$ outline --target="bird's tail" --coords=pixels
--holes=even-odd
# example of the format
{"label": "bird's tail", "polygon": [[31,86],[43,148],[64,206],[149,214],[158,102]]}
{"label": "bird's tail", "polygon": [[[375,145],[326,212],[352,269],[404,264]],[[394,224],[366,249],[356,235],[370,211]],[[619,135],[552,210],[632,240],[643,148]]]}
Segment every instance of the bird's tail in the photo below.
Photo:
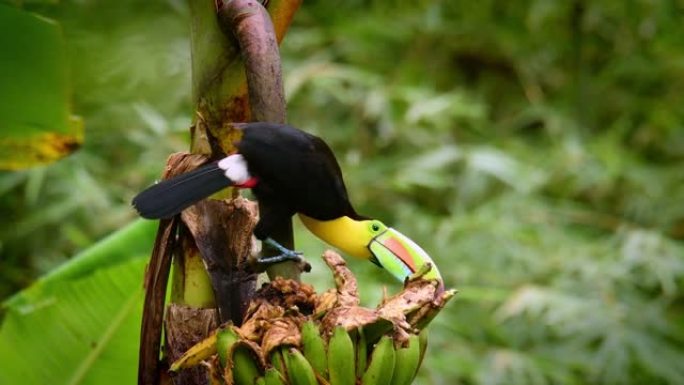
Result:
{"label": "bird's tail", "polygon": [[225,170],[219,167],[219,162],[213,162],[190,172],[165,180],[151,186],[140,193],[132,200],[132,204],[142,217],[151,219],[170,218],[195,203],[233,184],[225,175]]}

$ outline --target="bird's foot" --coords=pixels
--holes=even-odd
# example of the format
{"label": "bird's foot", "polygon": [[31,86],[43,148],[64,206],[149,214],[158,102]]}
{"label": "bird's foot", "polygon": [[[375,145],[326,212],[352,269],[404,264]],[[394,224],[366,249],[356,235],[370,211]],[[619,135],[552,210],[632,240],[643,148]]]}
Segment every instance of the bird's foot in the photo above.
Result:
{"label": "bird's foot", "polygon": [[282,262],[289,261],[293,261],[299,263],[302,261],[302,253],[295,251],[289,249],[283,246],[276,241],[271,238],[267,238],[263,242],[271,246],[280,252],[280,254],[272,256],[261,257],[257,259],[257,263],[264,265],[269,265]]}
{"label": "bird's foot", "polygon": [[285,253],[273,256],[261,257],[257,259],[257,263],[264,265],[269,265],[283,262],[288,261],[293,261],[298,263],[302,261],[301,257],[302,253],[296,252],[292,252],[292,254],[289,253],[285,254]]}

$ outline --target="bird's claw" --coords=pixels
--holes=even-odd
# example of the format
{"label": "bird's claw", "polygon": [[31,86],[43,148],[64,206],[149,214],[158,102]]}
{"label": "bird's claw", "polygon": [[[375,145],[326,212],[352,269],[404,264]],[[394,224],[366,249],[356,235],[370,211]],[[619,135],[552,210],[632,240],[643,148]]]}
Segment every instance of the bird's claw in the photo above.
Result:
{"label": "bird's claw", "polygon": [[304,260],[302,259],[303,254],[302,252],[294,251],[287,248],[283,246],[273,239],[269,237],[263,241],[267,245],[276,250],[279,254],[271,256],[263,256],[257,259],[256,263],[263,266],[266,266],[287,261],[293,261],[298,264],[302,264]]}
{"label": "bird's claw", "polygon": [[261,257],[257,259],[257,263],[264,265],[269,265],[283,262],[288,261],[293,261],[299,263],[303,261],[302,257],[303,253],[295,251],[290,250],[286,250],[280,254],[272,256]]}
{"label": "bird's claw", "polygon": [[269,260],[274,259],[275,263],[284,261],[289,260],[297,261],[297,262],[301,261],[301,255],[304,255],[300,252],[294,251],[281,245],[280,243],[269,237],[270,238],[265,239],[264,243],[270,246],[274,249],[281,253],[278,255],[260,258],[261,261],[265,259]]}

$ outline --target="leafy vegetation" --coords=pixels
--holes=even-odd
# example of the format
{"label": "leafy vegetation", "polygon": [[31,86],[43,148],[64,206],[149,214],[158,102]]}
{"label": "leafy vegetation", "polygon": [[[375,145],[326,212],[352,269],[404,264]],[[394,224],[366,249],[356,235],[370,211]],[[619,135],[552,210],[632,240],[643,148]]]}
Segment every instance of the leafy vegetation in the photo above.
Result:
{"label": "leafy vegetation", "polygon": [[[559,2],[534,1],[426,2],[356,0],[341,2],[308,1],[302,6],[282,47],[290,122],[325,137],[342,163],[350,193],[359,211],[377,216],[407,234],[432,253],[450,285],[461,290],[454,302],[433,322],[429,351],[418,384],[684,384],[684,292],[684,142],[682,86],[684,65],[682,7],[675,2],[620,2],[615,0]],[[31,7],[62,22],[71,56],[75,111],[84,118],[86,130],[84,149],[53,166],[0,175],[1,205],[5,220],[0,226],[0,297],[6,296],[135,217],[127,202],[138,190],[158,177],[169,152],[187,150],[187,128],[192,113],[189,102],[188,13],[183,2],[69,2]],[[393,290],[397,285],[370,264],[351,262],[368,304],[378,300],[382,284]],[[325,247],[300,228],[297,245],[314,263],[314,272],[307,278],[321,288],[330,285],[316,257]],[[3,333],[13,324],[8,314]]]}
{"label": "leafy vegetation", "polygon": [[74,151],[82,141],[83,128],[80,120],[70,115],[69,109],[66,55],[63,38],[59,24],[5,3],[0,3],[0,45],[2,52],[0,59],[0,82],[3,86],[0,95],[0,112],[3,135],[0,139],[0,169],[14,170],[54,161]]}

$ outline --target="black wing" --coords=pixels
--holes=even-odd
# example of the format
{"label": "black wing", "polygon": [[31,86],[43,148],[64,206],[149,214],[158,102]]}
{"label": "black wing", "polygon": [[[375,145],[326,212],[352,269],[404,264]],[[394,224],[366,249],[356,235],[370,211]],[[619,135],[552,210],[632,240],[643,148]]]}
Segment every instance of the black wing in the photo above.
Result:
{"label": "black wing", "polygon": [[151,186],[137,195],[133,200],[132,204],[142,217],[150,219],[170,218],[200,200],[205,198],[222,189],[230,186],[231,182],[224,174],[224,170],[220,169],[217,162],[213,162],[190,172],[165,180]]}
{"label": "black wing", "polygon": [[246,158],[250,174],[259,178],[259,183],[253,190],[257,198],[263,204],[283,206],[281,211],[299,212],[316,219],[327,220],[343,216],[358,217],[350,204],[340,168],[332,151],[322,139],[290,126],[264,123],[245,124],[242,140],[238,145],[238,151]]}

